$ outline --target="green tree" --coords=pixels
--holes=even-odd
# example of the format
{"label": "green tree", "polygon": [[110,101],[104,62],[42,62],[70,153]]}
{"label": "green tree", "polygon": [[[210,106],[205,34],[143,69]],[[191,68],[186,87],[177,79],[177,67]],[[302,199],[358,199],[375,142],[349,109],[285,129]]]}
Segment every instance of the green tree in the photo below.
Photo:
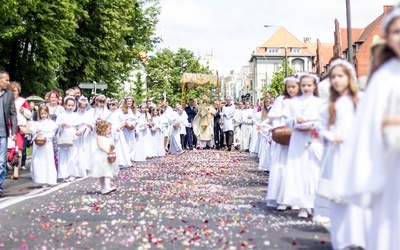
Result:
{"label": "green tree", "polygon": [[21,82],[24,95],[36,93],[42,94],[48,89],[57,89],[57,70],[61,64],[67,59],[66,49],[72,45],[67,38],[73,35],[77,26],[75,20],[75,16],[82,11],[79,7],[79,2],[72,0],[61,0],[56,2],[48,0],[23,0],[19,1],[7,0],[0,8],[1,13],[8,13],[0,16],[0,65],[9,72],[12,80],[16,80]]}
{"label": "green tree", "polygon": [[[262,90],[262,95],[265,96],[266,92],[269,91],[276,97],[283,93],[284,88],[285,68],[286,64],[286,60],[284,60],[276,72],[275,71],[271,81],[271,85],[270,85],[268,90],[267,91],[267,86],[264,86]],[[288,75],[290,75],[294,72],[292,68],[288,66]]]}
{"label": "green tree", "polygon": [[[148,85],[149,93],[149,98],[153,100],[159,100],[163,98],[163,93],[165,90],[168,101],[172,104],[181,102],[181,98],[182,90],[180,80],[184,72],[210,74],[209,70],[200,64],[198,58],[195,57],[194,53],[186,49],[181,48],[175,53],[169,49],[165,48],[157,52],[149,58],[149,62],[145,65],[150,81]],[[212,89],[212,86],[204,86],[202,87],[194,88],[186,92],[186,101],[190,98],[200,98],[202,94]]]}
{"label": "green tree", "polygon": [[89,82],[94,81],[108,83],[107,95],[116,96],[121,91],[122,83],[130,77],[130,73],[140,65],[140,52],[149,51],[161,40],[155,34],[155,28],[160,10],[158,6],[159,0],[61,0],[57,1],[47,0],[4,0],[0,5],[0,13],[8,13],[0,16],[0,68],[7,70],[10,74],[12,80],[21,81],[23,88],[23,95],[35,94],[42,95],[50,89],[66,89],[81,82]]}
{"label": "green tree", "polygon": [[139,68],[141,62],[140,53],[146,51],[151,51],[154,46],[161,40],[155,36],[155,26],[158,22],[157,17],[159,13],[158,0],[146,0],[142,1],[130,0],[107,0],[103,1],[93,0],[89,0],[83,7],[87,11],[86,15],[82,15],[78,21],[79,27],[74,35],[70,40],[73,46],[68,49],[68,54],[70,59],[63,64],[60,76],[60,85],[65,89],[80,82],[90,81],[94,80],[108,84],[107,94],[116,98],[122,89],[124,81],[128,80],[132,71]]}

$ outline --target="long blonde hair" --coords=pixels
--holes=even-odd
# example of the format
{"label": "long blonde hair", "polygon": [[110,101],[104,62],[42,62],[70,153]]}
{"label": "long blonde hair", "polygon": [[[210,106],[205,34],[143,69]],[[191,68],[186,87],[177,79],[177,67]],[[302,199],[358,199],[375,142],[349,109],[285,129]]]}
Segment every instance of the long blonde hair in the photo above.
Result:
{"label": "long blonde hair", "polygon": [[[342,64],[339,63],[331,67],[331,69],[329,75],[330,80],[331,78],[331,73],[334,67],[341,67],[345,73],[348,77],[349,81],[348,89],[353,101],[354,107],[355,108],[357,107],[358,99],[358,88],[356,84],[355,72],[354,74],[351,69]],[[335,103],[340,96],[340,95],[334,88],[332,84],[331,83],[330,90],[330,94],[328,110],[329,114],[329,118],[328,125],[330,126],[336,123],[336,114]]]}

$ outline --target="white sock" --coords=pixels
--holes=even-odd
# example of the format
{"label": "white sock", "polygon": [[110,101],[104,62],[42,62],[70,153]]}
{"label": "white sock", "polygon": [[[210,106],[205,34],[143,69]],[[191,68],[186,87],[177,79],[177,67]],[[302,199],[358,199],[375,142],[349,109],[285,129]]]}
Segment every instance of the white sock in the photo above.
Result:
{"label": "white sock", "polygon": [[104,177],[104,187],[107,189],[111,188],[110,187],[111,178],[109,177]]}
{"label": "white sock", "polygon": [[104,177],[100,177],[99,179],[100,189],[103,190],[105,186],[105,179],[104,181],[105,178]]}

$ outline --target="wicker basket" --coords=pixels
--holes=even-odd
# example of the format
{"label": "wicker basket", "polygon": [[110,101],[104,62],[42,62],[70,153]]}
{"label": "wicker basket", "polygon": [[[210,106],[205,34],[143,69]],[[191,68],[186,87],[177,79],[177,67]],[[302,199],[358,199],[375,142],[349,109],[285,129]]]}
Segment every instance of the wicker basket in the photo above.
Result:
{"label": "wicker basket", "polygon": [[38,137],[34,139],[34,143],[38,146],[43,146],[45,145],[47,141],[46,137]]}
{"label": "wicker basket", "polygon": [[75,137],[61,137],[57,138],[57,145],[61,148],[65,148],[72,147],[74,145]]}
{"label": "wicker basket", "polygon": [[277,127],[271,130],[272,134],[272,139],[277,143],[283,145],[289,145],[290,141],[291,133],[292,135],[292,130],[288,128],[285,126],[279,126],[281,127]]}
{"label": "wicker basket", "polygon": [[116,153],[112,152],[108,154],[107,159],[109,163],[114,163],[116,160]]}

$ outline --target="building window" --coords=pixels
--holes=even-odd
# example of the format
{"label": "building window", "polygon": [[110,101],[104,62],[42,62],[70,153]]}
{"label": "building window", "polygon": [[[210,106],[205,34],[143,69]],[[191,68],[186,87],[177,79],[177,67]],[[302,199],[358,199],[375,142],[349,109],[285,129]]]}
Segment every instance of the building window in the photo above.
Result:
{"label": "building window", "polygon": [[292,63],[292,67],[295,72],[302,72],[306,71],[305,68],[305,64],[304,60],[300,59],[294,59],[293,61],[292,59],[291,65]]}
{"label": "building window", "polygon": [[250,85],[249,83],[250,89],[251,90],[253,90],[253,80],[250,80]]}
{"label": "building window", "polygon": [[293,54],[301,54],[302,50],[301,48],[292,48],[291,50]]}
{"label": "building window", "polygon": [[273,63],[274,72],[275,72],[279,71],[280,63]]}
{"label": "building window", "polygon": [[261,79],[261,83],[263,87],[266,83],[266,79]]}
{"label": "building window", "polygon": [[266,48],[266,52],[270,54],[279,54],[280,50],[280,48]]}

